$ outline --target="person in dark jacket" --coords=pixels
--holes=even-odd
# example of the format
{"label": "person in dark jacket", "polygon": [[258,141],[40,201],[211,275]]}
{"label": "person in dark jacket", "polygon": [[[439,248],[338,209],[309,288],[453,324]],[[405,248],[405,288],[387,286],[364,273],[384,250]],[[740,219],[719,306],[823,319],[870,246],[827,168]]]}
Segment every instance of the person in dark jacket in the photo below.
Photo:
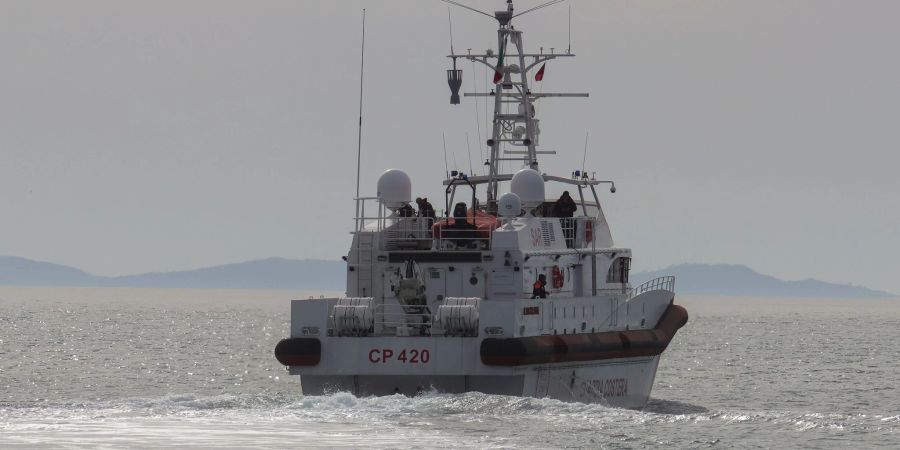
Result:
{"label": "person in dark jacket", "polygon": [[415,211],[409,203],[404,203],[402,207],[399,208],[397,212],[399,217],[413,217],[417,216]]}
{"label": "person in dark jacket", "polygon": [[442,237],[450,239],[453,243],[459,247],[466,247],[471,245],[474,241],[476,226],[468,221],[468,209],[466,203],[460,202],[455,205],[452,218],[454,222],[447,226],[445,231]]}
{"label": "person in dark jacket", "polygon": [[466,203],[460,202],[455,205],[453,213],[453,217],[454,221],[453,227],[461,229],[474,229],[474,225],[470,224],[468,221],[468,209]]}
{"label": "person in dark jacket", "polygon": [[433,207],[427,200],[427,198],[419,197],[415,200],[418,207],[418,217],[425,221],[425,226],[428,230],[428,236],[431,237],[432,235],[431,228],[434,224],[436,216],[435,211]]}
{"label": "person in dark jacket", "polygon": [[568,191],[564,191],[560,198],[555,203],[553,207],[553,214],[555,217],[566,218],[572,218],[577,209],[577,205],[570,195]]}
{"label": "person in dark jacket", "polygon": [[566,242],[567,248],[573,248],[575,243],[574,241],[575,233],[575,224],[572,218],[577,209],[577,205],[571,197],[568,191],[564,191],[561,197],[554,203],[553,210],[553,215],[560,218],[561,223]]}
{"label": "person in dark jacket", "polygon": [[533,291],[531,299],[539,298],[543,299],[547,298],[547,292],[545,288],[547,283],[545,274],[540,274],[537,280],[533,285]]}
{"label": "person in dark jacket", "polygon": [[420,197],[415,199],[418,207],[418,216],[421,217],[430,219],[429,223],[433,222],[436,216],[435,211],[433,207],[427,200],[427,198],[422,198]]}

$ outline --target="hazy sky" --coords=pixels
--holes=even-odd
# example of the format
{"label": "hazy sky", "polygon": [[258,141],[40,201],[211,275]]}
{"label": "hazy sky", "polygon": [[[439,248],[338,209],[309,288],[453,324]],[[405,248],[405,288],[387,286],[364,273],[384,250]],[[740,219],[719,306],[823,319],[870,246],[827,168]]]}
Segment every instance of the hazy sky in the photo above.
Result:
{"label": "hazy sky", "polygon": [[[468,99],[451,107],[444,72],[448,67],[447,5],[436,1],[28,1],[3,1],[0,18],[0,253],[68,264],[102,275],[181,269],[273,256],[338,259],[348,249],[353,208],[361,8],[368,8],[362,193],[374,194],[376,177],[388,167],[404,168],[412,175],[414,190],[441,204],[442,132],[458,168],[468,171],[467,132],[476,169],[485,138],[484,105]],[[540,91],[590,91],[590,99],[540,100],[541,148],[560,152],[541,161],[543,171],[565,174],[580,166],[585,132],[590,132],[588,166],[602,178],[614,178],[619,190],[602,197],[617,245],[634,248],[636,269],[655,269],[682,262],[729,262],[788,279],[816,278],[900,292],[900,65],[898,57],[900,2],[827,0],[605,0],[571,2],[574,59],[550,62]],[[516,20],[530,49],[566,48],[567,7],[561,4]],[[495,22],[455,7],[452,11],[455,49],[482,51],[496,42]],[[484,90],[489,73],[464,62],[464,91]],[[504,8],[499,1],[467,3],[489,10]],[[541,1],[518,1],[520,11]],[[480,141],[475,114],[477,107],[482,120]]]}

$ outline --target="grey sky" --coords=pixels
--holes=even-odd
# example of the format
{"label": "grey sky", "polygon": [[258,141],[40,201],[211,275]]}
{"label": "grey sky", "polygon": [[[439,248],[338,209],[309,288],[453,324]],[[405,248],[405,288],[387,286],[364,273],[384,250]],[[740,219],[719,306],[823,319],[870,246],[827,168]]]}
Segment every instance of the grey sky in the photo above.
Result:
{"label": "grey sky", "polygon": [[[472,100],[449,106],[444,70],[448,67],[447,6],[437,1],[292,1],[234,2],[6,1],[0,10],[0,253],[69,264],[103,275],[179,269],[272,256],[338,259],[348,248],[355,169],[360,9],[368,10],[363,191],[371,195],[379,172],[395,166],[411,173],[415,190],[442,204],[439,179],[443,171],[442,131],[461,169],[469,169],[464,136],[468,131],[476,167],[480,145]],[[681,262],[744,263],[762,272],[793,279],[812,277],[900,292],[900,155],[900,60],[896,58],[900,1],[779,0],[733,1],[623,0],[619,1],[573,1],[573,59],[548,64],[543,91],[590,91],[589,100],[541,100],[541,148],[560,152],[542,160],[542,170],[566,174],[580,165],[585,131],[591,132],[588,165],[599,177],[616,179],[619,191],[603,198],[617,244],[634,248],[636,269],[654,269]],[[530,48],[566,48],[567,7],[550,7],[516,21]],[[485,50],[496,37],[492,21],[456,8],[452,10],[456,50]],[[464,62],[464,91],[484,90],[487,73]],[[485,10],[502,9],[503,1],[471,3]],[[519,1],[519,10],[541,2]]]}

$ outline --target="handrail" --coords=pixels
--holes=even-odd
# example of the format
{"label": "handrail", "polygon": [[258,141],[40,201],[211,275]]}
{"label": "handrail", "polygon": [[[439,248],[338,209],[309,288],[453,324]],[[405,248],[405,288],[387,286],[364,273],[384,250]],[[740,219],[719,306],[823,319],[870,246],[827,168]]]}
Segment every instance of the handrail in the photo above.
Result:
{"label": "handrail", "polygon": [[[384,222],[386,218],[385,209],[384,205],[380,197],[359,197],[354,199],[356,203],[356,211],[354,219],[354,233],[358,233],[365,230],[367,220],[376,220],[377,231],[381,231],[384,227]],[[367,202],[372,202],[376,203],[377,216],[367,216],[365,207]]]}
{"label": "handrail", "polygon": [[646,292],[658,290],[665,290],[674,292],[675,278],[674,276],[663,276],[648,281],[634,288],[632,288],[630,298],[632,298]]}
{"label": "handrail", "polygon": [[[408,326],[419,328],[424,333],[430,334],[434,318],[433,314],[428,312],[414,313],[408,313],[404,311],[392,312],[387,311],[388,304],[378,304],[374,306],[374,321],[377,329],[379,324],[383,327],[391,327],[395,328]],[[415,323],[409,319],[418,319],[420,323]],[[423,306],[416,306],[423,309],[428,309]]]}
{"label": "handrail", "polygon": [[[444,226],[436,234],[431,227],[443,217],[432,218],[415,216],[409,217],[390,214],[380,197],[360,197],[355,199],[357,204],[353,235],[365,232],[384,233],[380,246],[384,250],[463,250],[483,250],[491,248],[493,230],[457,229]],[[497,221],[492,217],[484,217],[475,214],[464,219],[476,226],[490,220]],[[366,215],[366,202],[375,202],[376,215]]]}
{"label": "handrail", "polygon": [[[489,249],[491,245],[493,230],[461,229],[456,229],[448,227],[433,228],[436,219],[424,217],[389,217],[385,222],[385,226],[379,229],[383,234],[382,248],[386,250],[439,250],[443,251],[452,250],[480,250]],[[480,219],[486,222],[487,218],[476,218],[474,222],[478,224]]]}

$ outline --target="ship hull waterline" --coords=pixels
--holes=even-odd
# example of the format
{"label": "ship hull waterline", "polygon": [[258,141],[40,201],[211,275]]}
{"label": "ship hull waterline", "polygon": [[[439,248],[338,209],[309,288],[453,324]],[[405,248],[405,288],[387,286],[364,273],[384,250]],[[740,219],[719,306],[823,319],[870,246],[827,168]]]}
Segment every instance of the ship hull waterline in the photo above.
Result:
{"label": "ship hull waterline", "polygon": [[[366,338],[364,344],[358,337],[327,338],[324,345],[316,338],[296,338],[283,340],[276,349],[277,358],[290,368],[290,374],[300,375],[303,395],[324,395],[336,392],[350,392],[357,396],[414,395],[428,391],[448,393],[480,392],[488,394],[534,397],[589,403],[600,403],[618,407],[642,408],[648,401],[661,355],[677,332],[687,321],[687,311],[679,305],[670,304],[654,328],[648,329],[497,339],[448,338],[444,337]],[[467,368],[463,358],[440,365],[428,364],[467,354],[480,354],[480,361]],[[322,362],[323,354],[334,360],[328,369]],[[399,341],[404,349],[399,353],[394,350]],[[358,360],[365,361],[363,366],[351,363]]]}
{"label": "ship hull waterline", "polygon": [[551,364],[521,367],[512,375],[310,375],[302,375],[300,371],[291,370],[292,374],[300,375],[302,395],[320,396],[341,392],[348,392],[360,397],[400,394],[412,396],[428,392],[459,394],[467,392],[480,392],[486,394],[541,398],[550,398],[562,401],[589,403],[599,403],[615,407],[638,408],[644,407],[649,399],[660,356],[628,358],[591,363]]}

